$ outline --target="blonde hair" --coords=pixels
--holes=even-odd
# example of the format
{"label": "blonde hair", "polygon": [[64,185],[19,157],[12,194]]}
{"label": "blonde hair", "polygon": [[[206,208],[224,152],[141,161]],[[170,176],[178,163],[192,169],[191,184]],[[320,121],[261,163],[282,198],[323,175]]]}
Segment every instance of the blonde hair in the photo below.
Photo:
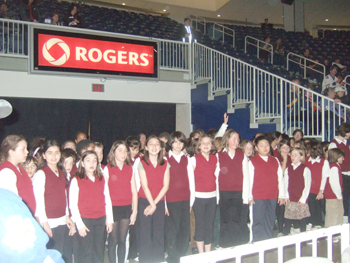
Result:
{"label": "blonde hair", "polygon": [[301,157],[301,162],[304,163],[305,161],[305,155],[306,157],[305,149],[303,148],[297,147],[293,147],[290,151],[291,154],[294,150],[297,151],[298,151],[302,158]]}
{"label": "blonde hair", "polygon": [[200,147],[204,138],[208,138],[210,141],[212,146],[211,149],[210,154],[215,154],[216,152],[216,151],[215,147],[213,143],[213,139],[207,135],[205,134],[201,136],[198,141],[198,144],[196,145],[195,152],[197,154],[201,153]]}

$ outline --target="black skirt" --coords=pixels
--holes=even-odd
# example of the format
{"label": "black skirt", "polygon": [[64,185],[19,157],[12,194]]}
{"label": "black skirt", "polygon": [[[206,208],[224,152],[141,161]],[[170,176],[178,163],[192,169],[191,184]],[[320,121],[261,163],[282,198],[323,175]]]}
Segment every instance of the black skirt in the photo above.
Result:
{"label": "black skirt", "polygon": [[132,207],[131,205],[127,205],[125,206],[113,206],[113,214],[114,222],[119,221],[123,219],[130,219],[130,218],[132,211]]}

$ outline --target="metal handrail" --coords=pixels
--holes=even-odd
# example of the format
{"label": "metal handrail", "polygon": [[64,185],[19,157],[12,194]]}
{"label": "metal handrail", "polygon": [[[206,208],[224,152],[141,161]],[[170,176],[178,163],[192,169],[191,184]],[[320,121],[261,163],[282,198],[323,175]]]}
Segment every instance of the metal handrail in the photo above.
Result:
{"label": "metal handrail", "polygon": [[[213,39],[215,36],[215,30],[222,33],[222,41],[224,44],[225,40],[225,34],[230,37],[232,37],[233,47],[235,47],[235,31],[232,29],[223,25],[216,23],[214,23],[213,26]],[[215,28],[216,26],[218,27],[217,29]]]}
{"label": "metal handrail", "polygon": [[[324,78],[326,74],[326,70],[325,65],[322,64],[318,62],[303,56],[297,54],[292,52],[289,52],[287,55],[287,70],[289,70],[289,61],[290,61],[297,64],[302,68],[304,68],[304,78],[306,78],[306,69],[309,69],[321,74],[323,74],[323,76]],[[315,69],[306,65],[306,61],[312,62],[313,63],[323,68],[323,72]],[[300,58],[300,59],[301,60],[297,61],[290,59],[290,56],[292,56]],[[304,63],[299,62],[303,59]]]}
{"label": "metal handrail", "polygon": [[[247,53],[247,46],[248,44],[253,46],[257,47],[257,58],[259,58],[260,49],[264,50],[270,53],[271,58],[271,62],[269,63],[273,64],[273,54],[274,56],[273,48],[272,44],[265,42],[256,38],[250,36],[246,36],[245,39],[245,48],[244,52]],[[270,49],[269,51],[260,46],[261,43],[265,44],[263,45],[267,45],[271,48]],[[253,43],[249,42],[248,39],[251,39],[257,41],[256,45],[255,43]]]}
{"label": "metal handrail", "polygon": [[[190,19],[191,17],[192,21],[196,21],[196,30],[198,30],[198,24],[202,24],[204,27],[204,32],[202,33],[206,34],[206,24],[207,22],[205,18],[198,16],[190,15]],[[192,19],[193,18],[195,19]]]}

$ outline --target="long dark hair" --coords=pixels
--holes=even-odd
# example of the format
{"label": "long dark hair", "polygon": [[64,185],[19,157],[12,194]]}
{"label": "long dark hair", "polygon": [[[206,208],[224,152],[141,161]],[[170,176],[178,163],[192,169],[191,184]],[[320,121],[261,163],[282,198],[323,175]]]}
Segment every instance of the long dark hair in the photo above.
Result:
{"label": "long dark hair", "polygon": [[78,171],[76,172],[76,176],[81,179],[88,179],[86,173],[85,169],[82,165],[82,164],[84,160],[88,155],[92,154],[96,157],[97,163],[96,168],[94,172],[94,175],[97,179],[98,177],[100,181],[102,180],[103,176],[101,169],[98,166],[98,157],[95,151],[87,151],[83,153],[80,159],[79,168],[78,166]]}
{"label": "long dark hair", "polygon": [[[160,145],[160,149],[161,148],[158,154],[157,163],[162,166],[165,162],[163,158],[163,153],[161,145],[163,145],[162,144],[158,137],[154,135],[151,135],[151,136],[147,138],[146,144],[146,148],[151,139],[157,139]],[[149,165],[149,152],[145,148],[144,155],[142,158],[147,165]]]}
{"label": "long dark hair", "polygon": [[114,142],[107,157],[107,158],[108,165],[109,163],[111,167],[116,167],[117,165],[115,159],[115,152],[120,145],[124,145],[126,148],[128,153],[125,162],[124,160],[125,165],[130,166],[131,164],[130,159],[131,159],[130,155],[130,151],[128,146],[125,141],[120,140],[118,140]]}

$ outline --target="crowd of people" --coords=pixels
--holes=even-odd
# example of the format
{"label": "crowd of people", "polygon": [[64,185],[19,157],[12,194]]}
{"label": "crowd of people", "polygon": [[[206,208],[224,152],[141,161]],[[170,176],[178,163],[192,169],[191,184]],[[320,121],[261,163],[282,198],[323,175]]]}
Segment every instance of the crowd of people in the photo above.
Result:
{"label": "crowd of people", "polygon": [[[78,4],[72,3],[64,16],[61,18],[59,12],[54,12],[51,18],[42,18],[40,11],[37,7],[37,0],[18,0],[19,16],[22,21],[32,22],[39,23],[45,23],[54,25],[75,27],[84,28],[84,23],[82,18],[78,11]],[[6,3],[1,3],[0,8],[0,18],[10,19],[14,19],[15,15],[14,15],[13,11],[9,11]]]}
{"label": "crowd of people", "polygon": [[24,137],[19,135],[8,135],[1,144],[0,187],[11,191],[21,197],[37,221],[49,237],[48,248],[58,250],[66,262],[80,262],[103,262],[106,239],[109,262],[126,262],[127,258],[138,258],[140,262],[163,262],[165,257],[168,262],[179,262],[181,256],[186,256],[190,242],[193,254],[267,239],[348,222],[348,203],[350,191],[350,151],[347,141],[350,137],[350,124],[344,123],[337,128],[337,135],[332,142],[321,142],[303,138],[303,131],[298,129],[294,131],[292,139],[278,131],[257,133],[252,140],[243,140],[238,132],[228,127],[228,115],[224,114],[224,122],[219,130],[211,129],[205,134],[202,129],[191,133],[188,139],[182,132],[162,133],[158,136],[141,134],[114,142],[106,159],[107,165],[103,164],[103,145],[88,139],[86,133],[78,132],[76,139],[60,143],[55,140],[36,138],[28,145]]}

